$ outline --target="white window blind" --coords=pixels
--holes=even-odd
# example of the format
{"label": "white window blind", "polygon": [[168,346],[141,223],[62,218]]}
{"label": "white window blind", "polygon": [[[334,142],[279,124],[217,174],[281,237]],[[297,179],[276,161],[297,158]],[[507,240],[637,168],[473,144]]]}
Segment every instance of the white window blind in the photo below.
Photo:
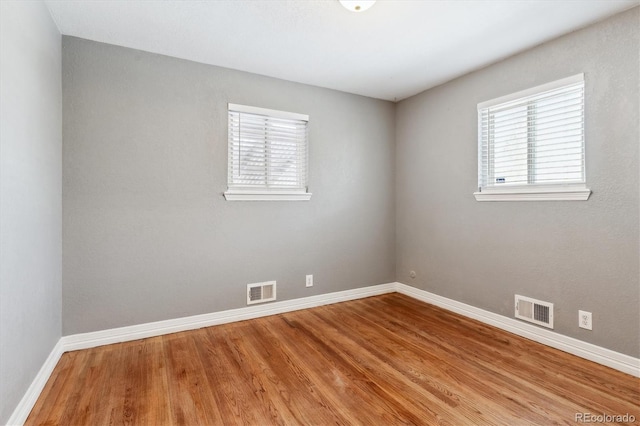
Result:
{"label": "white window blind", "polygon": [[225,194],[228,200],[239,194],[246,197],[242,199],[292,199],[291,194],[307,194],[308,124],[309,117],[306,115],[234,104],[228,105],[228,190]]}
{"label": "white window blind", "polygon": [[478,139],[479,149],[478,180],[479,192],[497,189],[508,191],[510,187],[533,187],[585,184],[584,92],[584,74],[574,76],[484,103],[478,104]]}

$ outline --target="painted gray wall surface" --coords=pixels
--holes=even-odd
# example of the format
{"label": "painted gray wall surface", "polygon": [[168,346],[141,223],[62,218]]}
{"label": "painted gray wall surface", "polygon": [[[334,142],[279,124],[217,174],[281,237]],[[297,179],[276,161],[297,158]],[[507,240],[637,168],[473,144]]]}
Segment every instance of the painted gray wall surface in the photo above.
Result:
{"label": "painted gray wall surface", "polygon": [[[640,356],[639,185],[639,27],[639,7],[626,12],[410,98],[397,105],[396,189],[397,203],[397,280],[419,288],[512,318],[515,293],[555,303],[555,331],[636,357]],[[477,103],[581,72],[586,74],[586,160],[587,182],[593,193],[587,202],[476,202],[472,194],[477,186]],[[578,309],[593,312],[593,331],[578,329]],[[410,269],[418,273],[414,280],[409,277]]]}
{"label": "painted gray wall surface", "polygon": [[53,348],[61,336],[61,188],[62,144],[61,37],[44,4],[40,2],[24,2],[2,1],[0,5],[0,219],[0,424],[5,424]]}
{"label": "painted gray wall surface", "polygon": [[[75,38],[63,37],[63,335],[93,331],[246,306],[246,283],[278,280],[278,301],[395,281],[394,139],[395,135],[395,106],[391,103]],[[314,194],[309,202],[227,202],[221,194],[226,190],[227,163],[227,102],[310,114],[310,191]],[[314,274],[314,287],[305,288],[305,274]]]}

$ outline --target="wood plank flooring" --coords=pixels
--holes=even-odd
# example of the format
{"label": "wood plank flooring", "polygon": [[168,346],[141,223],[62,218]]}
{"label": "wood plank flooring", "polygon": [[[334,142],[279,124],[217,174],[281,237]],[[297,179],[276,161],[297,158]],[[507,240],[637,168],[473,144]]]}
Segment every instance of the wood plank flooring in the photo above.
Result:
{"label": "wood plank flooring", "polygon": [[576,424],[576,413],[633,415],[640,422],[640,379],[561,352],[396,293],[142,340],[65,353],[60,360],[27,421],[26,425],[273,425],[318,425],[341,424],[368,425],[523,425]]}

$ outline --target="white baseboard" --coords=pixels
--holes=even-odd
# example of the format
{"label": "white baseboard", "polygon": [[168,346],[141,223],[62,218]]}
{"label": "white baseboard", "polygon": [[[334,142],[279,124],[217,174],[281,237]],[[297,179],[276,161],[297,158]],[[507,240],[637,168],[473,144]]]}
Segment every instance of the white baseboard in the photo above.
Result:
{"label": "white baseboard", "polygon": [[529,339],[635,376],[640,378],[640,359],[614,351],[510,318],[397,282],[272,303],[235,309],[212,313],[87,333],[65,336],[61,340],[63,352],[88,348],[145,338],[271,315],[394,292],[398,292],[408,296],[434,305]]}
{"label": "white baseboard", "polygon": [[615,369],[640,378],[640,359],[623,354],[531,325],[469,305],[400,283],[396,282],[266,304],[246,307],[218,312],[93,332],[64,336],[58,341],[32,383],[9,419],[7,425],[23,425],[61,356],[64,352],[135,340],[183,331],[288,312],[389,293],[397,292],[482,322],[529,339]]}
{"label": "white baseboard", "polygon": [[8,426],[19,425],[23,425],[27,419],[31,411],[64,351],[60,338],[52,350],[24,395],[10,417],[7,423]]}
{"label": "white baseboard", "polygon": [[497,314],[469,305],[400,283],[395,283],[395,288],[397,292],[479,321],[512,333],[583,358],[609,367],[640,378],[640,359],[573,338],[548,330],[524,323],[518,320]]}
{"label": "white baseboard", "polygon": [[117,328],[94,332],[71,335],[62,337],[62,345],[65,352],[151,337],[227,323],[272,315],[373,296],[395,291],[395,283],[390,283],[319,295],[234,309],[212,313]]}

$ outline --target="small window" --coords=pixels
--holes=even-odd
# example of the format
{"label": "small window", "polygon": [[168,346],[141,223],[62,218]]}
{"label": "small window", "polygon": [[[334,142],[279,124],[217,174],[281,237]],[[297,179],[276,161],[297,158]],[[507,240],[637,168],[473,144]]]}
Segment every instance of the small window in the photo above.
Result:
{"label": "small window", "polygon": [[478,191],[474,194],[479,201],[552,200],[587,200],[591,191],[586,188],[585,169],[584,104],[584,75],[580,74],[500,98],[478,104]]}
{"label": "small window", "polygon": [[228,190],[224,193],[226,200],[309,200],[311,196],[307,189],[308,135],[307,127],[309,119],[307,115],[234,104],[228,104]]}

